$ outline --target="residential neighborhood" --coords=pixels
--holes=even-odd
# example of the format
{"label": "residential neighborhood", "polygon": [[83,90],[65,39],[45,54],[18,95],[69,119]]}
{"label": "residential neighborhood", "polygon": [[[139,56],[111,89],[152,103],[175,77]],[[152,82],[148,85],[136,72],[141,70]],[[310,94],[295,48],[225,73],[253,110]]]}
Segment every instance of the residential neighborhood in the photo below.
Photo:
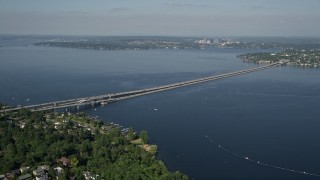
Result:
{"label": "residential neighborhood", "polygon": [[[156,159],[157,145],[148,145],[148,136],[146,131],[141,131],[140,136],[131,128],[123,128],[119,124],[113,123],[105,123],[99,120],[95,117],[89,117],[85,113],[55,112],[31,112],[25,108],[17,112],[3,113],[0,116],[0,138],[1,142],[0,157],[0,161],[3,166],[0,167],[0,180],[5,179],[17,179],[21,180],[30,179],[42,180],[53,179],[84,179],[88,180],[103,179],[110,179],[110,177],[117,177],[121,179],[125,177],[130,177],[133,175],[152,178],[159,175],[159,168],[162,175],[166,177],[175,176],[185,179],[188,177],[178,172],[172,173],[168,171],[162,162]],[[151,169],[141,175],[133,172],[137,171],[143,171],[147,169]],[[1,104],[0,108],[5,107]]]}

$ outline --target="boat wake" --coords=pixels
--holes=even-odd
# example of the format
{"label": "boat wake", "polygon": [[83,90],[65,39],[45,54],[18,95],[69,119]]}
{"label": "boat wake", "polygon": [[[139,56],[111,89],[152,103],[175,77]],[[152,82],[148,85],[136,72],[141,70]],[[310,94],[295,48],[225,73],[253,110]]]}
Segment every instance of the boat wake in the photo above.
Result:
{"label": "boat wake", "polygon": [[241,93],[239,94],[245,95],[249,95],[262,96],[266,96],[281,97],[290,97],[305,98],[320,98],[320,96],[314,95],[316,96],[308,95],[303,95],[287,94],[277,94],[261,93]]}
{"label": "boat wake", "polygon": [[312,176],[320,177],[320,175],[319,174],[311,173],[309,172],[296,170],[283,167],[282,167],[275,165],[267,163],[252,159],[247,156],[244,156],[240,154],[230,150],[224,147],[217,143],[212,139],[208,136],[206,135],[205,137],[209,142],[213,144],[221,150],[227,153],[232,155],[233,156],[240,158],[246,161],[249,161],[256,164],[261,166],[270,167],[276,169],[278,169],[284,171],[301,174]]}

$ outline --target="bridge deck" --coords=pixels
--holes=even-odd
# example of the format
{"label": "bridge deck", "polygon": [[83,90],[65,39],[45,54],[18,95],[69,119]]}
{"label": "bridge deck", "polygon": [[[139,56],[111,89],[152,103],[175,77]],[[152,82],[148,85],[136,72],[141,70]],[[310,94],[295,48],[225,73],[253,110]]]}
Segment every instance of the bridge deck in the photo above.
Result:
{"label": "bridge deck", "polygon": [[31,105],[20,107],[13,108],[2,110],[0,110],[0,113],[18,110],[24,108],[30,109],[32,111],[52,110],[66,108],[74,107],[78,107],[84,105],[92,105],[109,103],[131,98],[150,94],[178,88],[197,84],[215,80],[231,77],[263,70],[269,68],[278,66],[283,64],[285,62],[278,62],[266,65],[249,69],[232,72],[218,75],[201,78],[167,85],[144,89],[124,92],[108,94],[105,94],[97,96],[93,96],[71,99],[58,101],[39,104]]}

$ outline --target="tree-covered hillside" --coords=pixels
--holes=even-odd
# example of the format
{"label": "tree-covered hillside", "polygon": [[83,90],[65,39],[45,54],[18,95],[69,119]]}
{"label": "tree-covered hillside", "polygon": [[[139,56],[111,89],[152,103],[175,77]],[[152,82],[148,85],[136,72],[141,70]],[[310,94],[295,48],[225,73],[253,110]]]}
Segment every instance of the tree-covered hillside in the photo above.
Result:
{"label": "tree-covered hillside", "polygon": [[[0,138],[1,142],[0,151],[0,174],[10,173],[14,170],[23,167],[30,167],[29,171],[21,174],[30,173],[38,167],[42,165],[46,165],[45,173],[50,177],[58,177],[62,179],[68,179],[74,177],[77,179],[84,179],[85,175],[94,179],[189,179],[180,172],[169,172],[163,162],[156,159],[154,152],[147,152],[142,146],[135,143],[131,143],[131,140],[139,138],[134,133],[132,129],[122,131],[119,127],[112,124],[105,124],[87,117],[84,113],[76,114],[65,114],[38,112],[31,112],[27,110],[22,110],[16,113],[4,114],[0,115]],[[142,137],[147,140],[147,135],[144,130]],[[59,174],[56,170],[58,166],[62,169]]]}

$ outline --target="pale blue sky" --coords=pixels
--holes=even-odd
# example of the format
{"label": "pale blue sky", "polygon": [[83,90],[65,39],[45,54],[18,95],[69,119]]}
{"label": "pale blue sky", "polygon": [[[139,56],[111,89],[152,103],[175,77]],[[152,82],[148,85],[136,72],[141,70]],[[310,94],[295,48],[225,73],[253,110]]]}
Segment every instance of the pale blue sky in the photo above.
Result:
{"label": "pale blue sky", "polygon": [[206,36],[320,36],[320,0],[203,0],[94,0],[0,0],[0,34],[46,34],[69,35],[151,35]]}

